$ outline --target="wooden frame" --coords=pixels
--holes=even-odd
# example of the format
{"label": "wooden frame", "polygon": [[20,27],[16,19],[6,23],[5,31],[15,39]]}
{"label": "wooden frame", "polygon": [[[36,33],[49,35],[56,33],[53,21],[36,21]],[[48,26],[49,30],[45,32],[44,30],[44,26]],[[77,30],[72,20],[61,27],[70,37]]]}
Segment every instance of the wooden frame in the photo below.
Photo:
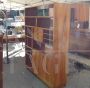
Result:
{"label": "wooden frame", "polygon": [[[31,71],[39,78],[44,82],[51,88],[61,88],[65,86],[66,85],[67,77],[66,72],[67,74],[67,69],[66,71],[68,56],[67,57],[68,49],[69,37],[70,23],[70,6],[69,4],[61,3],[63,4],[53,3],[55,4],[47,5],[46,5],[44,9],[49,9],[50,12],[48,14],[50,15],[46,16],[38,16],[37,13],[38,9],[40,6],[30,8],[26,8],[25,11],[25,19],[26,27],[25,25],[26,35],[26,51],[27,53],[28,52],[28,57],[26,53],[26,62],[27,68]],[[27,36],[27,31],[31,30],[32,27],[32,36],[31,38],[31,34]],[[31,19],[32,18],[33,18],[37,21],[35,22],[34,22]],[[30,63],[27,64],[28,60]],[[33,27],[33,23],[34,23],[34,25]],[[27,48],[28,46],[28,50]],[[50,13],[51,12],[53,13]],[[30,54],[29,52],[30,51]]]}
{"label": "wooden frame", "polygon": [[89,21],[89,6],[85,4],[81,3],[75,3],[77,4],[72,4],[71,7],[71,25],[72,23],[70,34],[70,47],[69,50],[70,48],[70,52],[74,52],[85,56],[90,57],[90,36]]}

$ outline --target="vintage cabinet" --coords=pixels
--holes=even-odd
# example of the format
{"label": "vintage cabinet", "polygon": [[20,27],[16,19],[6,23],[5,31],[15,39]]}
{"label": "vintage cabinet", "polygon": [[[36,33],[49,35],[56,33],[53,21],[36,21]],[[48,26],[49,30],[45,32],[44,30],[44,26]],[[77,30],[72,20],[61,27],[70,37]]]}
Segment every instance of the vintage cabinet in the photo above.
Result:
{"label": "vintage cabinet", "polygon": [[70,38],[70,50],[71,52],[75,52],[83,55],[88,56],[90,57],[90,27],[89,29],[90,25],[89,23],[90,19],[89,21],[90,16],[89,18],[90,14],[90,7],[88,5],[81,3],[75,3],[77,4],[72,4],[71,7],[71,12],[70,10],[71,14],[71,22],[69,23],[71,23]]}
{"label": "vintage cabinet", "polygon": [[68,53],[69,34],[70,26],[70,5],[68,4],[62,4],[55,3],[51,4],[43,6],[30,7],[25,9],[25,28],[26,46],[25,45],[26,53],[26,64],[27,68],[31,71],[39,78],[44,82],[51,88],[61,88],[65,86],[66,84],[67,78],[66,71],[67,63],[66,63],[68,59],[67,53]]}

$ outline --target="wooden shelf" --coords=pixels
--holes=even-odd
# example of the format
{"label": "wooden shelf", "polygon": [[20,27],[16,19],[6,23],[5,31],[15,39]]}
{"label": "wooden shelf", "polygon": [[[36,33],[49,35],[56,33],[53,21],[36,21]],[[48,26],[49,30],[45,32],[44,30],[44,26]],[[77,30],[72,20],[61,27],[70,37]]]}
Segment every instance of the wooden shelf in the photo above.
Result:
{"label": "wooden shelf", "polygon": [[25,25],[25,27],[29,27],[32,28],[37,26],[33,26]]}
{"label": "wooden shelf", "polygon": [[[52,36],[50,35],[54,35],[50,33],[51,34],[45,33],[44,34]],[[52,31],[51,29],[50,31]]]}
{"label": "wooden shelf", "polygon": [[27,35],[24,35],[29,38],[34,38]]}
{"label": "wooden shelf", "polygon": [[24,45],[27,47],[31,49],[33,48],[28,46],[28,45]]}
{"label": "wooden shelf", "polygon": [[25,18],[53,18],[55,17],[47,16],[25,16]]}
{"label": "wooden shelf", "polygon": [[47,40],[54,41],[51,39],[43,38]]}
{"label": "wooden shelf", "polygon": [[41,28],[45,30],[48,30],[53,31],[54,27],[46,28],[34,26],[25,25],[25,27],[35,28],[33,27]]}
{"label": "wooden shelf", "polygon": [[85,33],[90,33],[90,29],[82,29],[78,31]]}

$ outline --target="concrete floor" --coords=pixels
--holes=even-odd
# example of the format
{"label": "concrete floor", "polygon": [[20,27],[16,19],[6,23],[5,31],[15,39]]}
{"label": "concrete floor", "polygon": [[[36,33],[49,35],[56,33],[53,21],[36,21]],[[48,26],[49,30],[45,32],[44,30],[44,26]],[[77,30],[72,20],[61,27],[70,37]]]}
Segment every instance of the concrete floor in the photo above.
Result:
{"label": "concrete floor", "polygon": [[[49,88],[44,84],[43,83],[43,82],[35,77],[32,73],[27,70],[25,66],[24,50],[23,48],[21,51],[21,55],[20,53],[12,55],[10,55],[10,57],[11,63],[9,64],[4,64],[4,78],[3,76],[4,80],[4,88]],[[90,88],[90,71],[86,70],[83,70],[79,73],[75,70],[73,65],[71,62],[69,65],[70,70],[69,68],[70,74],[68,76],[68,82],[65,88]],[[21,45],[20,44],[16,45],[17,44],[13,45],[15,44],[10,44],[9,49],[10,51],[15,50],[21,49],[20,48]],[[4,56],[5,54],[5,46],[4,48]]]}
{"label": "concrete floor", "polygon": [[[18,44],[9,44],[9,52],[10,62],[11,60],[10,64],[6,64],[5,65],[6,61],[4,58],[4,65],[3,63],[4,71],[4,78],[3,76],[4,80],[4,84],[3,82],[4,88],[48,88],[47,86],[43,84],[43,82],[36,78],[31,72],[26,69],[25,64],[25,60],[24,55],[25,57],[25,51],[23,47],[22,49],[22,44],[20,43],[16,43]],[[4,49],[3,53],[4,51],[3,56],[5,59],[6,55],[6,53],[5,46],[4,44]],[[17,50],[17,54],[16,52]]]}
{"label": "concrete floor", "polygon": [[18,57],[20,58],[14,58],[13,62],[10,63],[12,64],[6,65],[8,64],[4,64],[4,88],[49,88],[45,86],[47,85],[45,85],[38,79],[30,72],[26,69],[24,63],[25,65],[24,60],[24,58]]}

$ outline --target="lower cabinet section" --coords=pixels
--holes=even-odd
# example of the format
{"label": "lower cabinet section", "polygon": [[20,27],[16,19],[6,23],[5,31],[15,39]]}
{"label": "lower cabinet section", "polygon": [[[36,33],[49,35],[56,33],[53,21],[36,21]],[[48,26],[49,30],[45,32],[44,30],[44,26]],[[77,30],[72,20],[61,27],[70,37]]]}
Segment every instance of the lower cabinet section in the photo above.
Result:
{"label": "lower cabinet section", "polygon": [[[52,53],[47,53],[36,50],[32,50],[32,57],[31,61],[27,61],[29,62],[31,62],[27,64],[28,68],[30,68],[30,72],[31,71],[40,79],[51,88],[61,88],[65,85],[66,81],[66,71],[63,69],[66,69],[65,62],[67,61],[64,61],[68,58],[65,56],[65,53],[55,53],[57,54],[50,52]],[[59,59],[62,57],[64,59]],[[32,66],[32,70],[31,68]]]}

